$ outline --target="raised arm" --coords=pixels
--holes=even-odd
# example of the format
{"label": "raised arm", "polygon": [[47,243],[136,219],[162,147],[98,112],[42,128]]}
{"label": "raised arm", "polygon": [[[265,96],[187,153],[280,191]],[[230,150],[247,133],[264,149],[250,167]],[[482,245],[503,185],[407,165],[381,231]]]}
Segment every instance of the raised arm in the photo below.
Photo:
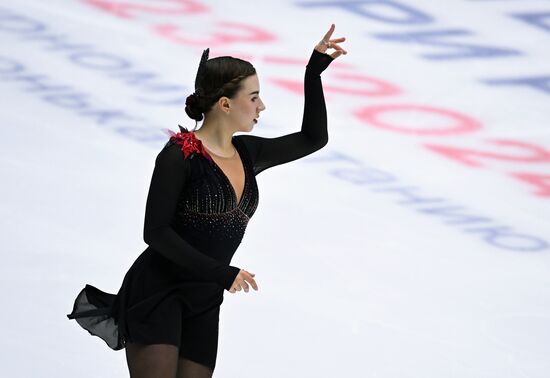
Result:
{"label": "raised arm", "polygon": [[177,264],[186,272],[202,279],[215,281],[225,289],[229,290],[240,269],[223,263],[202,253],[192,246],[173,229],[171,224],[182,188],[186,185],[189,169],[189,161],[185,160],[179,145],[174,144],[164,148],[157,156],[146,203],[146,207],[143,238],[145,242],[157,252]]}
{"label": "raised arm", "polygon": [[[327,114],[321,78],[321,74],[336,57],[347,52],[336,44],[346,39],[340,38],[330,41],[330,37],[334,29],[334,24],[322,40],[313,51],[307,64],[304,79],[304,108],[301,131],[274,138],[268,138],[250,135],[241,135],[237,136],[245,143],[254,163],[254,169],[256,174],[268,168],[295,160],[308,155],[320,149],[328,143]],[[324,51],[332,45],[337,50],[332,55],[328,55]]]}

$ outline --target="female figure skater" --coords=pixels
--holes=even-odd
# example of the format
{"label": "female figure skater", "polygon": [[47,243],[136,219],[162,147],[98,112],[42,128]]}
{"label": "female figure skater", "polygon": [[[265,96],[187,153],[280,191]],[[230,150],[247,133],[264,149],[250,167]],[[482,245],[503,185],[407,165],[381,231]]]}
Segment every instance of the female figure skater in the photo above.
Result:
{"label": "female figure skater", "polygon": [[[301,131],[275,138],[233,134],[240,131],[250,132],[265,107],[259,95],[259,83],[254,67],[248,62],[233,57],[219,57],[208,60],[208,49],[203,53],[197,74],[194,93],[186,99],[186,113],[198,122],[205,118],[202,127],[196,132],[180,127],[180,132],[173,133],[156,158],[146,205],[144,231],[144,241],[149,245],[127,272],[117,295],[109,294],[87,284],[77,297],[69,319],[74,319],[91,334],[101,337],[114,351],[124,348],[131,378],[200,378],[212,376],[217,358],[219,312],[224,289],[230,292],[258,290],[253,273],[229,264],[242,239],[246,226],[258,206],[258,191],[255,176],[265,169],[301,158],[322,148],[328,141],[326,108],[320,75],[334,59],[347,52],[338,44],[346,38],[330,39],[335,29],[334,23],[314,49],[305,72],[304,87],[305,103]],[[324,52],[328,49],[335,49],[330,56]]]}

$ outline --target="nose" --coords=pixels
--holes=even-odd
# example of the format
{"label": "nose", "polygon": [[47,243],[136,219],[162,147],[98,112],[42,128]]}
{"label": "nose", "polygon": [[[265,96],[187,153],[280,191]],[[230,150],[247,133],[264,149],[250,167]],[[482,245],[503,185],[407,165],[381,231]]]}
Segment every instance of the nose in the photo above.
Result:
{"label": "nose", "polygon": [[265,105],[261,99],[260,98],[260,102],[259,111],[262,111],[266,109]]}

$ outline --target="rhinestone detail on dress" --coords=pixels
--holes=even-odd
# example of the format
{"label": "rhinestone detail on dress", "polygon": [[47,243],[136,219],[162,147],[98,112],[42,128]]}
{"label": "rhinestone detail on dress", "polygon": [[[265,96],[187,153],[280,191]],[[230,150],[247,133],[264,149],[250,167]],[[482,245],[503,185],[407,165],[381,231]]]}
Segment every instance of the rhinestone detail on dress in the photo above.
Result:
{"label": "rhinestone detail on dress", "polygon": [[201,239],[225,240],[238,243],[242,239],[248,223],[258,206],[258,190],[252,165],[245,146],[234,136],[232,141],[242,161],[245,176],[243,190],[240,200],[237,203],[237,195],[234,188],[229,179],[204,148],[201,142],[193,133],[183,129],[181,133],[174,133],[170,139],[171,142],[179,144],[186,159],[190,159],[190,173],[180,197],[174,219],[174,227],[183,234],[194,235]]}

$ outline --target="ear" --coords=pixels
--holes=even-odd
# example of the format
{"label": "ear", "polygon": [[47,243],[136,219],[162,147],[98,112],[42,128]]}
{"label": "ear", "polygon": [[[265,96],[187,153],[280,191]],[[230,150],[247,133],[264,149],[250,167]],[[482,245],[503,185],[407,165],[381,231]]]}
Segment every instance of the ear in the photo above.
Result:
{"label": "ear", "polygon": [[228,114],[230,110],[230,100],[228,97],[224,96],[222,96],[218,101],[218,105],[220,109],[221,110],[225,113]]}

